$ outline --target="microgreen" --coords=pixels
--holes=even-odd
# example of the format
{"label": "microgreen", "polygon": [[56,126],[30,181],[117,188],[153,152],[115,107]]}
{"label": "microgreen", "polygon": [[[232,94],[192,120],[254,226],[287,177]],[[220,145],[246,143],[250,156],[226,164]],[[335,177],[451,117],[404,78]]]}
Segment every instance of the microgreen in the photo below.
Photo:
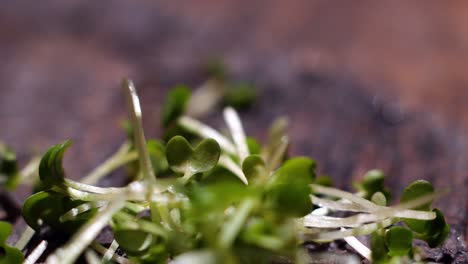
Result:
{"label": "microgreen", "polygon": [[[201,122],[198,118],[223,102],[235,106],[247,106],[255,96],[251,87],[237,87],[223,68],[212,68],[211,79],[192,92],[182,85],[170,91],[162,111],[165,140],[152,139],[146,140],[142,124],[142,112],[134,84],[129,79],[122,82],[129,107],[130,119],[126,126],[128,138],[115,153],[79,181],[67,180],[62,158],[72,141],[66,141],[51,147],[40,160],[34,159],[18,174],[32,175],[38,167],[40,188],[23,203],[22,214],[28,227],[17,244],[22,249],[36,231],[48,226],[52,231],[68,234],[70,240],[47,257],[46,263],[74,263],[82,253],[90,263],[108,262],[127,263],[197,263],[270,263],[281,257],[305,263],[304,251],[299,245],[303,242],[311,241],[319,243],[343,239],[363,257],[377,263],[396,263],[421,257],[412,247],[414,239],[424,240],[432,247],[440,245],[448,235],[449,228],[441,211],[430,206],[437,194],[431,184],[425,181],[417,181],[409,185],[402,194],[401,204],[392,206],[388,189],[384,185],[384,172],[372,169],[355,186],[358,192],[353,193],[334,188],[332,178],[328,176],[316,176],[316,162],[308,157],[290,157],[288,151],[287,118],[277,119],[270,128],[267,143],[263,144],[246,134],[239,115],[233,107],[227,107],[222,111],[227,130],[222,132]],[[0,148],[0,178],[3,185],[11,186],[18,172],[14,152]],[[22,253],[4,243],[12,228],[0,221],[0,263],[17,263],[22,261]],[[126,165],[130,181],[125,187],[100,187],[95,184],[116,169]],[[110,247],[104,247],[95,238],[105,226],[111,226],[112,240]],[[28,256],[27,261],[33,262],[39,259],[49,243],[43,240]],[[355,236],[370,235],[370,249]],[[326,253],[319,258],[328,260],[334,257]],[[346,260],[357,261],[355,257]]]}
{"label": "microgreen", "polygon": [[12,247],[7,244],[7,239],[12,232],[13,230],[12,225],[6,222],[0,221],[0,264],[4,264],[21,263],[23,262],[24,257],[20,250],[18,248]]}
{"label": "microgreen", "polygon": [[190,90],[185,86],[180,85],[171,90],[168,95],[162,110],[162,124],[166,127],[173,123],[177,118],[183,114],[187,105],[188,101],[190,97]]}
{"label": "microgreen", "polygon": [[202,173],[214,168],[218,161],[220,156],[221,150],[218,143],[212,139],[205,139],[198,144],[196,148],[192,148],[189,142],[184,138],[180,136],[176,136],[169,141],[166,148],[167,154],[167,160],[172,170],[176,172],[184,174],[182,180],[185,184],[195,173]]}
{"label": "microgreen", "polygon": [[18,185],[19,181],[19,172],[15,152],[10,148],[1,142],[0,143],[0,186],[4,186],[6,189],[13,190]]}

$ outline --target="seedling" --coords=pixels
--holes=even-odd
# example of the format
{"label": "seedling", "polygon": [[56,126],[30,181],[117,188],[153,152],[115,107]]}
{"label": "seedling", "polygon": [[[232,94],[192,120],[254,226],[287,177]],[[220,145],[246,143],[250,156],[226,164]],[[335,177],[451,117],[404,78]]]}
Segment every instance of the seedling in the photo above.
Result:
{"label": "seedling", "polygon": [[[167,140],[146,139],[143,131],[141,107],[132,81],[124,80],[123,85],[129,106],[130,118],[126,128],[129,140],[124,142],[117,152],[80,181],[74,181],[67,178],[61,161],[72,141],[66,141],[52,147],[44,154],[38,166],[40,183],[37,193],[30,196],[23,205],[22,214],[28,226],[17,245],[22,250],[34,233],[47,226],[53,231],[69,235],[69,241],[46,258],[46,263],[75,263],[81,254],[91,263],[114,261],[119,263],[172,263],[270,263],[280,256],[299,263],[308,261],[300,243],[311,241],[318,243],[343,239],[363,257],[378,263],[409,261],[420,257],[412,245],[413,238],[424,240],[432,247],[440,245],[446,239],[449,229],[441,211],[432,208],[431,203],[439,195],[427,181],[415,181],[404,190],[400,205],[391,206],[389,190],[384,185],[384,173],[377,170],[369,171],[356,186],[358,193],[351,193],[334,188],[329,176],[316,176],[316,162],[308,157],[289,157],[287,152],[290,141],[287,135],[287,120],[281,117],[271,126],[267,143],[262,145],[257,140],[246,135],[240,117],[234,108],[226,107],[223,112],[228,133],[223,133],[199,121],[198,117],[219,103],[229,101],[228,87],[232,82],[224,70],[216,69],[215,76],[192,94],[187,87],[178,87],[170,92],[163,108],[162,122]],[[0,263],[19,263],[23,258],[20,251],[4,243],[12,227],[0,221]],[[127,166],[130,182],[125,187],[98,187],[95,183],[120,166]],[[3,149],[0,175],[4,184],[21,180],[14,180],[18,171],[11,151]],[[113,240],[108,248],[96,242],[96,237],[105,226],[111,226]],[[42,241],[27,257],[26,264],[38,260],[47,247],[47,241]],[[254,97],[237,94],[230,104],[242,105]],[[361,235],[370,235],[370,249],[355,237]],[[332,259],[331,252],[313,256],[326,261]],[[356,257],[339,257],[351,263]],[[4,164],[13,164],[13,169],[5,170]]]}

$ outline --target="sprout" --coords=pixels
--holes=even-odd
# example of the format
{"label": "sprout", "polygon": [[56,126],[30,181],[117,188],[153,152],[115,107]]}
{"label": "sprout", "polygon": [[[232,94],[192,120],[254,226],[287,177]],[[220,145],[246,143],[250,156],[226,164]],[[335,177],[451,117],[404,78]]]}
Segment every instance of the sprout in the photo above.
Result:
{"label": "sprout", "polygon": [[195,149],[191,147],[190,143],[184,138],[180,136],[176,136],[169,141],[166,148],[167,156],[167,160],[172,170],[176,172],[184,174],[182,181],[183,183],[187,183],[192,176],[197,173],[202,173],[214,168],[218,162],[221,151],[219,144],[214,139],[206,139],[200,142]]}
{"label": "sprout", "polygon": [[20,250],[17,248],[9,246],[6,242],[8,237],[12,232],[13,230],[12,225],[6,222],[0,221],[0,264],[22,263],[24,259],[24,257]]}

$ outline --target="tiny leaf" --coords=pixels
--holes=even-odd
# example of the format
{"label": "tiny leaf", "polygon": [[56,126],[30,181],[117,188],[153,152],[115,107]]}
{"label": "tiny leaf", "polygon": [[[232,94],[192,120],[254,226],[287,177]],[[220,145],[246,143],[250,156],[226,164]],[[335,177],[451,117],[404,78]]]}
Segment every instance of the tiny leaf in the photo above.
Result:
{"label": "tiny leaf", "polygon": [[257,94],[253,85],[244,83],[236,84],[229,87],[226,91],[224,99],[224,103],[237,109],[241,109],[249,107],[253,104],[257,97]]}
{"label": "tiny leaf", "polygon": [[309,196],[311,191],[309,186],[315,177],[315,162],[309,158],[303,157],[297,157],[286,161],[283,166],[278,169],[271,178],[267,187],[267,198],[275,209],[282,214],[300,217],[303,216],[311,211],[312,207]]}
{"label": "tiny leaf", "polygon": [[170,90],[165,103],[162,110],[162,120],[164,127],[167,127],[174,122],[177,118],[183,114],[186,108],[187,103],[190,98],[190,90],[186,86],[180,85]]}
{"label": "tiny leaf", "polygon": [[251,155],[244,159],[244,160],[242,164],[242,170],[244,174],[250,182],[253,181],[258,180],[267,176],[266,166],[264,161],[261,156],[257,155]]}
{"label": "tiny leaf", "polygon": [[17,163],[16,154],[13,150],[0,142],[0,186],[4,185],[7,189],[11,190],[15,189],[19,182],[19,172]]}
{"label": "tiny leaf", "polygon": [[59,144],[52,147],[45,153],[40,162],[39,167],[39,176],[41,181],[47,189],[55,185],[58,185],[64,182],[65,175],[64,170],[62,165],[62,161],[64,153],[72,143],[72,142],[68,140],[63,143]]}
{"label": "tiny leaf", "polygon": [[427,242],[430,247],[436,247],[440,245],[444,242],[448,235],[450,230],[450,226],[446,222],[444,216],[441,211],[437,209],[432,209],[436,214],[436,218],[425,223],[425,233],[423,239]]}
{"label": "tiny leaf", "polygon": [[205,139],[199,143],[199,144],[194,150],[187,140],[180,136],[175,136],[167,143],[166,150],[167,160],[172,170],[181,173],[186,173],[188,169],[191,173],[200,173],[205,172],[215,167],[219,159],[221,151],[219,144],[214,139]]}
{"label": "tiny leaf", "polygon": [[403,227],[397,226],[391,228],[386,232],[385,239],[389,252],[388,254],[391,256],[406,256],[411,252],[412,248],[413,233],[409,230]]}
{"label": "tiny leaf", "polygon": [[384,184],[384,180],[385,176],[383,172],[383,171],[374,169],[367,172],[364,176],[361,183],[357,184],[357,188],[362,191],[365,192],[364,198],[370,200],[374,193],[379,192],[383,193],[388,201],[390,198],[390,193],[387,188],[385,188]]}
{"label": "tiny leaf", "polygon": [[[412,200],[426,196],[434,193],[434,189],[431,183],[424,180],[417,180],[412,183],[406,187],[402,195],[401,200],[402,203],[408,202]],[[426,221],[422,220],[406,219],[405,221],[410,228],[414,231],[420,233],[424,232],[425,225]],[[416,210],[427,211],[431,210],[431,202],[429,202],[414,209]]]}
{"label": "tiny leaf", "polygon": [[24,257],[22,253],[19,249],[10,246],[6,243],[7,239],[12,232],[13,230],[12,226],[8,222],[0,221],[0,264],[5,264],[22,263],[24,259]]}

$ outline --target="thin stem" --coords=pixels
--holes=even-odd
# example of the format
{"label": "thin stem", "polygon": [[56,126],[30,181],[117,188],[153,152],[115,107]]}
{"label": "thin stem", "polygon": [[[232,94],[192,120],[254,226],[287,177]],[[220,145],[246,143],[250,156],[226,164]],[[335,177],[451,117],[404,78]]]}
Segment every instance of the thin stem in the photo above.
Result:
{"label": "thin stem", "polygon": [[115,252],[119,246],[119,245],[116,240],[113,240],[111,244],[103,256],[101,262],[104,263],[109,262],[107,261],[111,260],[115,253]]}
{"label": "thin stem", "polygon": [[326,232],[321,231],[319,232],[313,229],[302,229],[303,233],[307,238],[317,242],[326,242],[344,238],[345,237],[353,236],[368,235],[375,231],[389,226],[397,222],[397,219],[390,218],[392,219],[386,219],[377,223],[373,223],[362,225],[356,228],[354,228],[343,230],[334,231]]}
{"label": "thin stem", "polygon": [[371,259],[371,250],[362,243],[355,237],[354,236],[351,236],[347,237],[342,238],[354,249],[362,256],[368,260],[370,261]]}
{"label": "thin stem", "polygon": [[326,195],[345,199],[357,204],[363,207],[367,208],[371,210],[378,210],[382,208],[382,207],[375,204],[363,198],[357,196],[351,193],[347,192],[334,188],[327,187],[315,184],[311,184],[312,189],[314,193],[318,193]]}
{"label": "thin stem", "polygon": [[114,201],[109,204],[107,208],[97,214],[93,217],[76,232],[68,243],[67,243],[62,247],[58,249],[51,255],[47,258],[46,263],[51,264],[64,264],[73,263],[83,251],[93,240],[99,233],[104,227],[116,212],[120,210],[125,204],[125,196],[120,196]]}
{"label": "thin stem", "polygon": [[34,236],[35,232],[31,227],[27,225],[26,228],[21,235],[20,239],[16,242],[15,247],[21,249],[19,250],[23,250],[32,237]]}
{"label": "thin stem", "polygon": [[190,169],[187,169],[184,174],[182,178],[180,180],[183,184],[187,184],[190,179],[194,174]]}
{"label": "thin stem", "polygon": [[43,240],[42,240],[38,246],[32,251],[26,259],[25,258],[24,264],[33,264],[37,263],[38,258],[39,259],[46,249],[48,244],[47,241]]}
{"label": "thin stem", "polygon": [[213,109],[221,100],[223,96],[223,87],[222,83],[216,80],[212,79],[205,82],[196,89],[192,94],[191,98],[188,103],[187,110],[187,115],[195,117],[199,117],[204,115]]}
{"label": "thin stem", "polygon": [[39,157],[34,157],[29,161],[25,167],[20,171],[19,176],[20,177],[19,182],[22,183],[29,180],[34,176],[38,174],[38,169],[41,158]]}
{"label": "thin stem", "polygon": [[[112,256],[112,260],[120,264],[131,264],[132,262],[128,259],[124,257],[122,257],[116,254],[115,254]],[[105,254],[107,252],[107,248],[96,242],[92,242],[91,245],[91,247],[99,253],[101,254]]]}
{"label": "thin stem", "polygon": [[231,217],[224,225],[221,231],[219,240],[219,244],[221,248],[229,248],[235,239],[237,235],[240,231],[252,209],[253,209],[256,203],[256,200],[252,198],[248,198],[241,203],[235,212]]}
{"label": "thin stem", "polygon": [[140,104],[138,96],[134,85],[132,81],[128,80],[124,80],[123,85],[130,111],[131,118],[135,136],[135,145],[137,149],[139,158],[140,168],[143,174],[143,178],[148,184],[152,185],[156,184],[156,176],[155,176],[146,146],[146,141],[143,129],[142,122],[142,113]]}
{"label": "thin stem", "polygon": [[120,193],[125,190],[125,187],[99,187],[91,185],[85,184],[71,180],[67,179],[65,179],[65,184],[70,187],[75,189],[78,190],[91,193],[102,194],[111,194]]}
{"label": "thin stem", "polygon": [[218,160],[218,165],[223,167],[229,170],[235,174],[244,184],[248,185],[248,181],[241,168],[229,157],[225,155],[221,155],[219,161]]}
{"label": "thin stem", "polygon": [[244,162],[243,161],[249,154],[246,137],[240,118],[237,112],[231,107],[226,107],[223,112],[225,121],[228,127],[236,147],[240,159],[240,163]]}
{"label": "thin stem", "polygon": [[105,262],[109,260],[103,261],[101,261],[98,256],[95,252],[89,249],[85,251],[85,258],[88,264],[96,264],[107,263]]}
{"label": "thin stem", "polygon": [[281,163],[282,160],[287,150],[289,143],[289,139],[287,136],[283,136],[280,141],[279,145],[275,148],[271,150],[273,152],[270,152],[269,159],[267,162],[267,168],[271,171],[275,170]]}
{"label": "thin stem", "polygon": [[181,116],[178,120],[179,125],[191,132],[192,132],[204,138],[212,138],[216,140],[220,145],[223,150],[230,154],[235,155],[236,153],[236,149],[234,145],[223,135],[214,129],[190,117],[186,116]]}
{"label": "thin stem", "polygon": [[138,157],[138,153],[134,151],[128,153],[129,145],[126,141],[117,152],[92,171],[92,172],[80,180],[85,184],[93,184],[97,182],[102,178],[110,173],[116,169],[124,165],[137,159]]}

